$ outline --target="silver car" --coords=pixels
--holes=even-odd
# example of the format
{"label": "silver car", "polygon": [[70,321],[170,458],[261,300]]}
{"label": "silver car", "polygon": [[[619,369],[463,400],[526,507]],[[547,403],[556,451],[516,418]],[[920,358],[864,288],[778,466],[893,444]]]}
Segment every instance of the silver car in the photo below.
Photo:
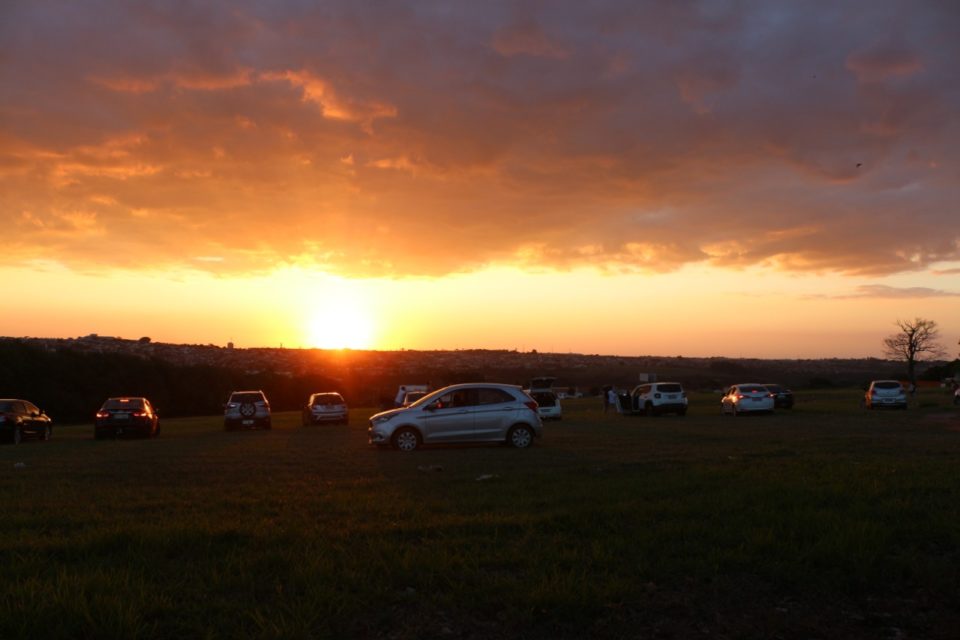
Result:
{"label": "silver car", "polygon": [[260,428],[269,430],[272,426],[270,405],[263,391],[236,391],[232,393],[228,401],[224,406],[224,428],[229,431],[244,428]]}
{"label": "silver car", "polygon": [[434,444],[476,442],[504,442],[518,448],[530,447],[534,439],[542,435],[542,423],[537,411],[537,403],[518,386],[488,383],[470,383],[449,386],[430,393],[408,407],[381,412],[370,417],[369,443],[376,445],[390,445],[402,451],[412,451],[424,444]]}
{"label": "silver car", "polygon": [[327,422],[332,422],[346,425],[349,421],[349,410],[346,402],[339,392],[323,392],[313,394],[309,397],[306,405],[302,410],[302,425],[307,426]]}
{"label": "silver car", "polygon": [[868,389],[865,394],[863,403],[866,408],[873,409],[880,407],[885,407],[901,409],[907,409],[908,404],[906,391],[901,383],[896,380],[874,380],[870,384]]}

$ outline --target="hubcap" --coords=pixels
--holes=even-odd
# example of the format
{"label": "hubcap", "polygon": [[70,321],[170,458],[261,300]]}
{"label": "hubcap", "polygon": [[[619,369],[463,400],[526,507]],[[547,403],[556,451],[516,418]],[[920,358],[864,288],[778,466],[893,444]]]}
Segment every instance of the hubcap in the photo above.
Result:
{"label": "hubcap", "polygon": [[417,439],[416,435],[408,431],[409,432],[404,432],[398,435],[397,442],[398,449],[402,451],[411,451],[415,449],[417,445]]}
{"label": "hubcap", "polygon": [[513,431],[511,439],[513,445],[518,448],[524,448],[530,445],[531,439],[531,433],[526,429],[520,428]]}

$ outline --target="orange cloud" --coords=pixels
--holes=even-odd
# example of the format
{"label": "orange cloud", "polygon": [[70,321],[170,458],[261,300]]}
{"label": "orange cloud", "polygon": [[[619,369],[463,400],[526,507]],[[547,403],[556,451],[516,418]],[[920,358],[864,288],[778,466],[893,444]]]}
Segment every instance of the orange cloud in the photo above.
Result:
{"label": "orange cloud", "polygon": [[[17,2],[7,11],[9,23],[23,26],[0,41],[3,59],[43,61],[43,65],[5,65],[0,73],[7,91],[0,109],[0,222],[15,235],[0,264],[53,259],[72,268],[187,268],[234,274],[296,264],[356,275],[444,274],[506,263],[532,269],[594,268],[663,272],[696,262],[734,267],[882,275],[960,260],[956,168],[960,166],[954,62],[960,51],[949,16],[922,16],[907,3],[882,11],[864,0],[811,12],[782,1],[753,9],[682,3],[657,5],[560,3],[554,11],[526,8],[521,14],[482,4],[458,12],[423,6],[384,10],[334,1],[321,8],[239,2],[229,13],[202,4],[185,13],[151,1],[98,16],[66,1],[42,11]],[[895,28],[902,45],[874,45],[876,35]],[[102,246],[88,242],[94,230]]]}

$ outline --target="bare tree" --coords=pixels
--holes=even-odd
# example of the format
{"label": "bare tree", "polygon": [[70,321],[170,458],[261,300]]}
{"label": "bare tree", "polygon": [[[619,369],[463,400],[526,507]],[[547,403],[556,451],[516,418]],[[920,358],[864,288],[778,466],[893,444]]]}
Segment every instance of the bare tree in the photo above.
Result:
{"label": "bare tree", "polygon": [[915,369],[918,362],[946,358],[946,351],[940,343],[939,331],[935,321],[919,318],[911,322],[898,320],[896,323],[900,331],[883,339],[885,355],[892,359],[902,360],[906,362],[909,381],[915,385],[916,381]]}

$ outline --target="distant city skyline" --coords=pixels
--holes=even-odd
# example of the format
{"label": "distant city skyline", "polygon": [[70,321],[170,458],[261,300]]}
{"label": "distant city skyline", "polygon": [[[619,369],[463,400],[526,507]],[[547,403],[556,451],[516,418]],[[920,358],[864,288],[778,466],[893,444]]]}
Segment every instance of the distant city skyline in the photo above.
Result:
{"label": "distant city skyline", "polygon": [[850,2],[550,3],[320,3],[241,1],[233,3],[79,2],[7,2],[1,10],[0,218],[5,230],[0,272],[6,296],[0,336],[148,335],[164,342],[372,349],[515,349],[581,353],[794,358],[882,356],[882,338],[896,331],[895,321],[924,317],[938,322],[948,354],[960,350],[960,89],[955,68],[960,55],[960,14],[949,3],[858,0]]}

